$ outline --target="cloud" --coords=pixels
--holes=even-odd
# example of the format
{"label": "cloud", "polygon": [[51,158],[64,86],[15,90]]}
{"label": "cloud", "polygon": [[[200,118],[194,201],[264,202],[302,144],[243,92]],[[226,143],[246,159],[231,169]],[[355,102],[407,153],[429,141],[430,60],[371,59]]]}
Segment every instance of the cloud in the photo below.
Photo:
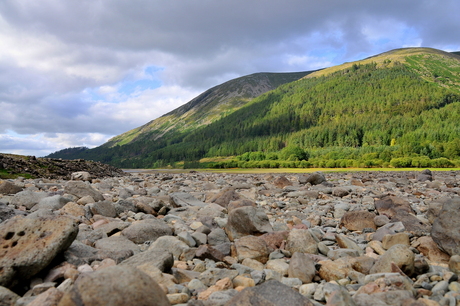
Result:
{"label": "cloud", "polygon": [[[379,1],[357,0],[336,0],[314,1],[310,0],[266,1],[245,0],[223,1],[206,0],[196,1],[175,1],[141,0],[136,1],[102,0],[58,1],[54,0],[30,1],[4,0],[0,2],[0,109],[2,116],[0,123],[1,140],[0,151],[16,147],[17,152],[24,152],[28,149],[49,153],[58,148],[88,143],[92,146],[110,137],[141,125],[179,106],[205,90],[233,78],[261,71],[270,72],[303,71],[321,68],[377,54],[395,48],[410,46],[426,46],[449,50],[460,50],[457,13],[460,9],[460,1],[446,0],[441,4],[436,0]],[[29,149],[24,139],[37,146]]]}

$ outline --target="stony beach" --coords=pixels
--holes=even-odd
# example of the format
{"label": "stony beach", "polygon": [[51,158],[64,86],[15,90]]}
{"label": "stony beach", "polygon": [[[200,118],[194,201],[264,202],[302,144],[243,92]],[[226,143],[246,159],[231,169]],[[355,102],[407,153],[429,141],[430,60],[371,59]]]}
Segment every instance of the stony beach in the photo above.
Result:
{"label": "stony beach", "polygon": [[0,181],[0,305],[312,305],[405,306],[460,305],[460,187],[460,172],[452,171],[433,172],[426,170],[421,172],[371,172],[284,174],[234,174],[195,172],[185,173],[137,173],[116,177],[93,178],[87,173],[73,174],[72,180],[52,179],[16,179]]}

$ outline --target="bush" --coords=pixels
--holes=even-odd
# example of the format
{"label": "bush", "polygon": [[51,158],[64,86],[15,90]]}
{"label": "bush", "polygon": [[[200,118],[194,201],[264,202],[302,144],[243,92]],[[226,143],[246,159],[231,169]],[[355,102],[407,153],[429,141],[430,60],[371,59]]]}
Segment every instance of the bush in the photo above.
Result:
{"label": "bush", "polygon": [[454,165],[451,161],[446,158],[439,158],[431,160],[431,166],[437,168],[445,168],[454,167]]}
{"label": "bush", "polygon": [[395,158],[391,159],[390,164],[392,167],[396,168],[411,167],[412,163],[412,159],[408,157],[403,157],[399,158]]}

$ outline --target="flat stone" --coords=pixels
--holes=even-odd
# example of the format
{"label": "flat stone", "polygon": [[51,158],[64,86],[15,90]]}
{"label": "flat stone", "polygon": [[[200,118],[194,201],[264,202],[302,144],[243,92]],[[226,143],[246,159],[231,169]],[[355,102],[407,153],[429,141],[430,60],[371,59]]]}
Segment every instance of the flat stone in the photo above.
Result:
{"label": "flat stone", "polygon": [[6,287],[10,288],[21,282],[31,278],[51,263],[54,258],[68,248],[76,237],[79,229],[73,219],[63,216],[48,216],[37,218],[24,218],[18,217],[11,219],[0,225],[0,285]]}
{"label": "flat stone", "polygon": [[196,206],[203,207],[207,205],[207,204],[197,199],[192,195],[188,193],[182,192],[176,192],[171,194],[170,195],[170,204],[174,207],[179,207]]}
{"label": "flat stone", "polygon": [[365,210],[360,210],[358,211],[350,211],[345,213],[342,217],[340,221],[340,226],[346,228],[351,231],[361,231],[365,228],[370,228],[375,229],[377,228],[373,219],[377,216],[375,214]]}
{"label": "flat stone", "polygon": [[270,280],[263,283],[264,284],[244,289],[224,305],[241,306],[245,305],[260,306],[283,306],[288,305],[309,306],[313,306],[313,304],[308,298],[304,296],[278,281],[274,280]]}
{"label": "flat stone", "polygon": [[402,244],[410,247],[410,243],[409,234],[405,232],[401,233],[397,233],[392,235],[385,235],[382,240],[382,247],[387,250],[388,249],[394,245],[398,244]]}
{"label": "flat stone", "polygon": [[153,265],[163,272],[170,271],[174,263],[174,258],[172,254],[166,249],[157,248],[153,248],[137,254],[123,261],[118,265],[123,266],[129,266],[136,267],[147,263]]}
{"label": "flat stone", "polygon": [[111,252],[119,252],[117,251],[126,252],[132,252],[132,254],[136,254],[140,252],[140,247],[125,237],[121,236],[111,236],[113,237],[103,238],[96,241],[94,247],[97,249],[103,250]]}
{"label": "flat stone", "polygon": [[66,293],[59,303],[60,306],[69,305],[110,305],[114,306],[135,305],[171,305],[166,295],[159,285],[148,275],[133,267],[127,266],[114,266],[91,273],[87,273],[80,275],[70,292]]}

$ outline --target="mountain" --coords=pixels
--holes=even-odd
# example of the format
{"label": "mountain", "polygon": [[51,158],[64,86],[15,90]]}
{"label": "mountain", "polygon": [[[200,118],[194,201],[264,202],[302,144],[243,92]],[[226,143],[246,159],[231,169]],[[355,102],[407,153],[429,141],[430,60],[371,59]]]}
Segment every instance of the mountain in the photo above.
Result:
{"label": "mountain", "polygon": [[258,73],[245,76],[231,80],[210,89],[201,94],[184,105],[142,126],[129,131],[113,138],[108,141],[103,147],[113,147],[117,145],[125,145],[137,141],[154,140],[181,132],[191,131],[201,126],[207,125],[240,108],[254,98],[283,84],[297,80],[314,71],[308,72],[280,73]]}
{"label": "mountain", "polygon": [[[143,126],[116,137],[100,147],[89,150],[80,150],[76,157],[97,160],[127,168],[164,166],[180,161],[192,162],[207,157],[243,155],[254,151],[253,158],[245,159],[255,161],[299,158],[306,159],[309,154],[312,165],[321,166],[323,162],[334,160],[359,160],[368,164],[383,164],[399,158],[457,159],[460,152],[460,131],[456,124],[460,119],[460,55],[429,48],[404,48],[390,51],[358,61],[296,76],[297,80],[272,82],[272,90],[259,79],[270,80],[270,76],[279,80],[279,74],[258,74],[233,80],[213,88],[181,107]],[[293,147],[307,150],[308,154],[284,154]],[[51,157],[63,157],[57,152]],[[254,76],[260,81],[251,83]]]}

